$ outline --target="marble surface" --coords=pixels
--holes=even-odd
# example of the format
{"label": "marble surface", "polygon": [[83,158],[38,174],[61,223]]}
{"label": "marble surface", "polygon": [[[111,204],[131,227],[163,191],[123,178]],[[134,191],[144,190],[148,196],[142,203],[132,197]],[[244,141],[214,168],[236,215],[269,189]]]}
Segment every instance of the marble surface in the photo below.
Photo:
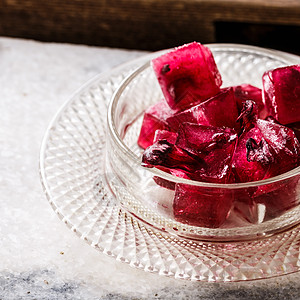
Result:
{"label": "marble surface", "polygon": [[163,277],[135,269],[100,253],[80,239],[61,222],[48,203],[41,187],[38,170],[39,148],[48,124],[59,107],[83,84],[97,74],[104,72],[119,64],[144,54],[143,52],[63,44],[43,43],[32,41],[0,37],[0,215],[0,299],[221,299],[300,299],[300,272],[266,280],[231,283],[211,283],[191,282]]}

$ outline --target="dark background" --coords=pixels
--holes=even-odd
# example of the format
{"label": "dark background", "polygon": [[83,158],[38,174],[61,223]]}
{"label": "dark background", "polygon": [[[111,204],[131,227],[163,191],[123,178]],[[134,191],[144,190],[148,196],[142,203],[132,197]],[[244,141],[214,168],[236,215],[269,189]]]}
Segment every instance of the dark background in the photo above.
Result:
{"label": "dark background", "polygon": [[221,0],[82,0],[51,0],[47,1],[33,0],[0,0],[0,36],[27,38],[50,42],[61,42],[153,51],[178,46],[187,42],[196,41],[203,43],[239,43],[267,47],[294,53],[300,54],[299,38],[300,34],[300,0],[233,0],[229,1]]}

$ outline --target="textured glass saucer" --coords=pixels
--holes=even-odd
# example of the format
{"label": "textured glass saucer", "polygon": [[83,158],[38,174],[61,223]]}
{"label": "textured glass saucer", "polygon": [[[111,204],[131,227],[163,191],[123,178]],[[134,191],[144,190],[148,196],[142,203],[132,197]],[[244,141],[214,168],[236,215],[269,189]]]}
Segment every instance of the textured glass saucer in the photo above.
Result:
{"label": "textured glass saucer", "polygon": [[[196,241],[179,237],[157,229],[122,209],[117,199],[106,183],[104,167],[105,155],[107,106],[110,99],[121,82],[134,70],[158,54],[154,53],[130,62],[94,79],[79,90],[59,111],[49,126],[42,143],[40,158],[40,171],[42,184],[51,205],[63,222],[81,238],[100,251],[134,267],[159,274],[181,279],[217,282],[261,279],[300,271],[300,235],[298,227],[267,238],[253,241],[218,243]],[[298,57],[275,51],[239,45],[210,45],[220,71],[233,68],[232,78],[226,77],[226,85],[240,84],[234,76],[234,68],[242,66],[248,74],[256,74],[262,63],[260,53],[266,53],[272,63],[279,65],[294,64],[300,61]],[[253,78],[252,83],[259,85],[259,79]]]}

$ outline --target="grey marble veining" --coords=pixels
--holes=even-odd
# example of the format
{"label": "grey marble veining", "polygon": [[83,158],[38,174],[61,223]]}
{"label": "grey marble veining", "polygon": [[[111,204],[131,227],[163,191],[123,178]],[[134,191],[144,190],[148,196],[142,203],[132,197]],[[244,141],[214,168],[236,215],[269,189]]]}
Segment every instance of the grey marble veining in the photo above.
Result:
{"label": "grey marble veining", "polygon": [[54,271],[44,270],[35,270],[25,271],[18,274],[5,273],[1,273],[0,278],[0,299],[51,299],[55,300],[64,299],[96,299],[100,300],[133,299],[224,299],[293,299],[299,299],[299,288],[291,282],[283,284],[277,284],[274,286],[262,285],[254,283],[248,286],[235,284],[235,287],[218,284],[182,283],[177,286],[166,286],[162,288],[157,287],[153,291],[143,294],[132,291],[123,292],[113,291],[105,291],[103,290],[96,295],[94,291],[82,281],[77,281],[75,278],[71,280],[62,280]]}
{"label": "grey marble veining", "polygon": [[293,299],[300,299],[300,273],[265,280],[220,284],[192,282],[163,277],[135,269],[98,252],[80,239],[63,224],[52,210],[43,193],[39,179],[38,168],[39,151],[43,135],[52,117],[64,102],[83,84],[97,74],[104,72],[121,63],[142,55],[143,52],[62,44],[41,43],[33,41],[7,38],[1,37],[0,42],[0,217],[0,299],[126,299]]}

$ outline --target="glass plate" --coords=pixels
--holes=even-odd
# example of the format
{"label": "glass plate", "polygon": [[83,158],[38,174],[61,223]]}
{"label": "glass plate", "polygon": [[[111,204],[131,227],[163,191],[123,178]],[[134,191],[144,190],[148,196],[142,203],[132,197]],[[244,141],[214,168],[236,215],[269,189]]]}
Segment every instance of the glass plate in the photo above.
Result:
{"label": "glass plate", "polygon": [[[252,241],[219,243],[207,241],[196,241],[159,230],[123,209],[107,184],[104,166],[105,160],[107,106],[116,89],[125,78],[137,68],[159,53],[153,53],[120,66],[105,74],[98,76],[77,91],[63,106],[51,122],[43,139],[40,156],[40,172],[42,184],[49,202],[62,221],[75,233],[93,247],[106,254],[133,267],[162,275],[190,280],[217,282],[235,281],[259,279],[282,275],[298,271],[300,267],[300,236],[298,227],[271,237]],[[295,64],[300,62],[299,57],[276,51],[240,45],[216,44],[209,46],[222,73],[222,69],[241,67],[251,74],[251,70],[258,69],[262,62],[259,53],[263,53],[278,65]],[[232,78],[227,78],[225,84],[232,85],[239,83],[232,72]],[[254,85],[258,72],[254,72],[256,77],[250,79]],[[258,77],[256,85],[261,86]],[[241,63],[236,65],[237,58]]]}

